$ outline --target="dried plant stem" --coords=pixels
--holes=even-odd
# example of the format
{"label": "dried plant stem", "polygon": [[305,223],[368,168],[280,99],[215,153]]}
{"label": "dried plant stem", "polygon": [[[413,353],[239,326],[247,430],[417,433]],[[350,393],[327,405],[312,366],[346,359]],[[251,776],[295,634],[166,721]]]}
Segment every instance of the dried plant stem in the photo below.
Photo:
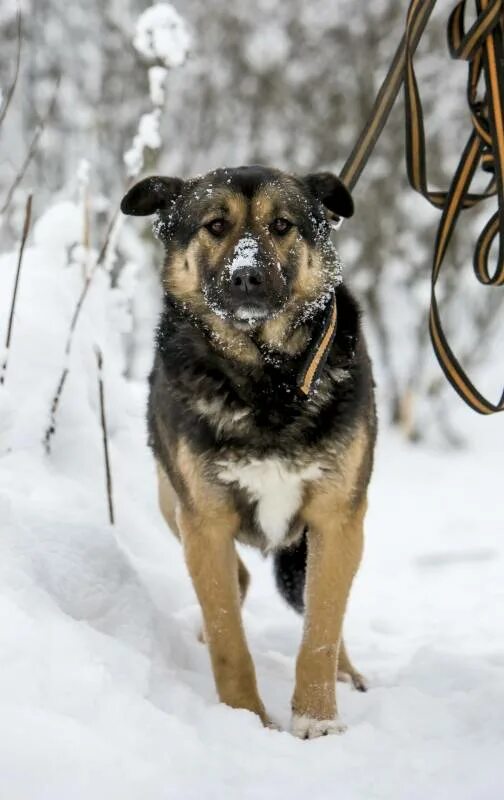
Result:
{"label": "dried plant stem", "polygon": [[0,384],[4,384],[5,380],[10,346],[12,336],[15,308],[24,250],[29,231],[31,219],[32,199],[32,194],[29,194],[26,203],[23,229],[18,258],[17,267],[11,303],[9,319],[7,329],[5,345],[5,353],[0,376]]}
{"label": "dried plant stem", "polygon": [[5,117],[15,91],[18,79],[21,55],[22,33],[22,16],[20,11],[18,9],[17,16],[17,46],[15,70],[13,80],[8,90],[6,99],[0,114],[0,125],[1,125]]}
{"label": "dried plant stem", "polygon": [[64,367],[54,396],[51,404],[50,415],[50,420],[48,428],[46,430],[44,440],[44,446],[47,453],[50,453],[50,440],[56,428],[56,413],[58,409],[59,403],[63,390],[64,385],[69,372],[68,367]]}
{"label": "dried plant stem", "polygon": [[90,246],[91,237],[90,236],[90,212],[89,191],[89,187],[86,185],[83,195],[83,228],[82,243],[86,255],[84,260],[83,258],[83,278],[85,279],[88,273],[88,257]]}
{"label": "dried plant stem", "polygon": [[100,412],[103,443],[106,478],[106,487],[108,503],[109,518],[110,524],[114,525],[113,492],[108,443],[108,437],[106,421],[104,392],[103,369],[103,358],[100,350],[97,346],[95,349],[98,369],[98,384],[99,392]]}
{"label": "dried plant stem", "polygon": [[84,281],[83,286],[75,307],[70,324],[69,330],[66,341],[64,353],[64,365],[51,403],[50,418],[49,424],[45,432],[43,443],[47,454],[50,454],[51,444],[51,439],[56,430],[56,415],[69,371],[69,359],[73,342],[73,338],[81,310],[89,290],[94,275],[98,267],[102,265],[105,260],[111,239],[112,233],[119,214],[119,208],[110,220],[102,247],[96,261],[90,270]]}

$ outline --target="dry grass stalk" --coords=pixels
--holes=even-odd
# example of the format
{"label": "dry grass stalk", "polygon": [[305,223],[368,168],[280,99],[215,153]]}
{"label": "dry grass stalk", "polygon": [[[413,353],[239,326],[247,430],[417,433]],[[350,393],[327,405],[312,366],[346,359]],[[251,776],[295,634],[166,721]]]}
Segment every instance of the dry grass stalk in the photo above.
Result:
{"label": "dry grass stalk", "polygon": [[64,355],[64,365],[51,404],[50,419],[49,424],[45,432],[43,443],[46,451],[49,455],[51,447],[51,440],[56,430],[56,415],[69,371],[69,360],[75,331],[80,314],[94,275],[97,269],[104,263],[108,250],[115,224],[119,214],[119,208],[111,219],[108,226],[103,244],[97,259],[85,279],[71,319],[69,330],[66,341]]}
{"label": "dry grass stalk", "polygon": [[24,250],[30,227],[31,220],[32,200],[32,194],[29,194],[26,203],[23,229],[18,258],[17,267],[11,303],[9,319],[7,329],[5,345],[5,353],[0,376],[0,384],[4,384],[5,380],[14,320],[15,308],[23,257]]}
{"label": "dry grass stalk", "polygon": [[106,479],[106,487],[108,504],[109,518],[110,524],[114,524],[113,494],[108,441],[108,435],[106,422],[103,373],[103,357],[100,350],[97,346],[95,349],[97,361],[100,410],[101,423],[103,442]]}

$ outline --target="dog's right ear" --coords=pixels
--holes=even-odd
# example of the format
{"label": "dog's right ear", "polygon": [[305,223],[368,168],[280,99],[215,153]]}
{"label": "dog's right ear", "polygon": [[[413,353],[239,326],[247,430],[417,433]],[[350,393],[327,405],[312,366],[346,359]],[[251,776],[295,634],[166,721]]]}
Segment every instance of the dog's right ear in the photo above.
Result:
{"label": "dog's right ear", "polygon": [[124,214],[140,216],[149,215],[159,211],[168,209],[180,194],[184,185],[184,181],[178,178],[153,176],[136,183],[126,194],[121,201],[121,210]]}

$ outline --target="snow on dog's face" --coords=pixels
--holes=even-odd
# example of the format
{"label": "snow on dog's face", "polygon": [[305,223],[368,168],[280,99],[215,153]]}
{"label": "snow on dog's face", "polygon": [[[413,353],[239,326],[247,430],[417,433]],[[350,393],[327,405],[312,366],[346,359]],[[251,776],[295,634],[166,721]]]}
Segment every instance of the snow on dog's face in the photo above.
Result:
{"label": "snow on dog's face", "polygon": [[216,170],[204,176],[185,181],[175,178],[156,177],[148,178],[135,185],[123,199],[121,206],[123,213],[136,215],[159,214],[154,230],[165,245],[166,255],[163,282],[168,292],[197,315],[210,311],[238,328],[260,325],[283,314],[290,319],[308,314],[326,297],[329,290],[339,279],[340,264],[329,238],[331,220],[353,215],[353,205],[350,195],[339,179],[329,173],[319,173],[301,178],[260,166]]}

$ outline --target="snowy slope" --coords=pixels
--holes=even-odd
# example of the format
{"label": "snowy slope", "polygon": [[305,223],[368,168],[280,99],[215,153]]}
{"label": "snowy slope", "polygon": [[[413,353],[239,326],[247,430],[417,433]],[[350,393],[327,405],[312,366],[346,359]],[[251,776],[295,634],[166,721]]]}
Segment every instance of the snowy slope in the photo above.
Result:
{"label": "snowy slope", "polygon": [[[98,275],[79,324],[50,457],[41,448],[50,402],[63,362],[64,337],[82,281],[78,264],[65,267],[65,235],[58,244],[40,228],[25,256],[7,381],[0,396],[0,798],[7,800],[128,800],[262,798],[371,800],[496,800],[504,795],[504,510],[501,485],[504,436],[502,419],[483,420],[461,410],[460,419],[468,430],[468,448],[454,452],[408,447],[382,428],[370,501],[365,559],[353,593],[346,629],[350,654],[372,685],[366,696],[339,685],[340,711],[350,728],[344,736],[301,742],[286,732],[265,731],[253,715],[217,704],[205,646],[196,640],[200,617],[177,542],[166,530],[157,509],[153,463],[145,444],[145,386],[122,379],[122,353],[116,318],[123,299],[107,290],[106,275]],[[270,564],[251,550],[243,551],[254,576],[244,618],[263,698],[272,715],[286,728],[301,622],[275,594]],[[104,351],[106,390],[117,526],[108,525],[94,353],[95,343]],[[0,321],[6,320],[15,263],[13,255],[0,261]]]}

